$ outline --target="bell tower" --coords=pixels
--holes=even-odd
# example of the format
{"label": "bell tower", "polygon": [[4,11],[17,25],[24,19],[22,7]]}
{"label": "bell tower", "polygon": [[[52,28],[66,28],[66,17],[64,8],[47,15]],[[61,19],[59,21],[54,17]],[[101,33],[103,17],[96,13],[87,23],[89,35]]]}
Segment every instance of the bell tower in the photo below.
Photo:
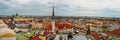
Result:
{"label": "bell tower", "polygon": [[54,4],[52,7],[52,18],[54,21],[55,17],[54,8]]}
{"label": "bell tower", "polygon": [[52,32],[55,33],[55,16],[54,9],[54,5],[52,5],[52,23],[51,21],[52,25]]}

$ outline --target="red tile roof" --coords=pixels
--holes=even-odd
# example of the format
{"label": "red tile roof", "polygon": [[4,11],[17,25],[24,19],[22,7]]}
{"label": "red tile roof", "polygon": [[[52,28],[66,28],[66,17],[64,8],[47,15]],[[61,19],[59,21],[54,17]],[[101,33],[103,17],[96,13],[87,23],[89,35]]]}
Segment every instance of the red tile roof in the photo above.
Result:
{"label": "red tile roof", "polygon": [[51,32],[44,32],[45,37],[46,36],[50,34],[54,34]]}
{"label": "red tile roof", "polygon": [[95,39],[95,40],[99,40],[99,36],[94,30],[91,34]]}
{"label": "red tile roof", "polygon": [[64,24],[55,24],[55,26],[59,29],[63,29],[64,28]]}
{"label": "red tile roof", "polygon": [[48,30],[52,30],[52,25],[50,24],[48,24],[45,29]]}
{"label": "red tile roof", "polygon": [[70,24],[55,24],[55,26],[59,29],[63,29],[64,27],[68,28],[72,28],[72,25]]}
{"label": "red tile roof", "polygon": [[118,29],[116,29],[112,31],[108,31],[105,33],[112,35],[119,36],[120,38],[120,28]]}
{"label": "red tile roof", "polygon": [[[59,29],[63,29],[64,27],[68,28],[72,28],[72,25],[70,24],[55,24],[55,26]],[[52,30],[52,25],[50,24],[46,26],[45,29],[48,30]]]}
{"label": "red tile roof", "polygon": [[36,36],[29,40],[42,40],[38,37],[40,36],[38,35]]}
{"label": "red tile roof", "polygon": [[64,24],[66,28],[72,28],[72,25],[70,24]]}

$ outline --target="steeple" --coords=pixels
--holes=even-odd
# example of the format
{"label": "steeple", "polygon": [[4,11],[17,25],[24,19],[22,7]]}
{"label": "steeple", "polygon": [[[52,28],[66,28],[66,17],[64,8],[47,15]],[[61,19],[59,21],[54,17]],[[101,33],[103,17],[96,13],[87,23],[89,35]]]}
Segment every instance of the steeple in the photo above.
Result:
{"label": "steeple", "polygon": [[17,12],[15,16],[19,16]]}
{"label": "steeple", "polygon": [[52,6],[52,19],[55,19],[54,7],[54,3]]}
{"label": "steeple", "polygon": [[52,23],[51,21],[52,27],[52,32],[55,33],[55,18],[54,7],[54,3],[53,1],[52,8]]}

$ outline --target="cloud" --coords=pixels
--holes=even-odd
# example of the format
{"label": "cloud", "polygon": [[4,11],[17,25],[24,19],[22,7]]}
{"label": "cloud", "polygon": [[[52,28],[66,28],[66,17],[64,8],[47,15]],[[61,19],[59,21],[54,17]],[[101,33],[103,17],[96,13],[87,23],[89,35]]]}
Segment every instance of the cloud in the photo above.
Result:
{"label": "cloud", "polygon": [[2,3],[0,3],[0,9],[9,9],[10,7],[9,6]]}
{"label": "cloud", "polygon": [[57,13],[54,15],[61,16],[98,16],[113,17],[120,17],[119,14],[120,16],[120,7],[119,3],[120,5],[120,0],[1,0],[0,3],[1,7],[0,5],[0,10],[3,12],[0,12],[0,14],[3,13],[5,13],[6,16],[8,12],[8,14],[13,14],[17,12],[18,12],[22,15],[25,15],[23,14],[28,15],[33,15],[34,12],[34,15],[51,15],[50,12],[51,14],[52,3],[54,2],[55,9],[55,13]]}
{"label": "cloud", "polygon": [[[64,1],[63,0],[61,1],[61,0],[58,2],[58,4],[61,4],[64,3],[65,5],[68,5],[68,8],[67,9],[66,8],[64,10],[66,10],[67,13],[65,15],[68,15],[68,16],[70,15],[71,16],[71,15],[74,15],[74,16],[105,16],[105,17],[115,17],[116,16],[116,17],[120,17],[118,14],[120,13],[120,5],[119,4],[120,4],[120,1],[119,0],[74,0],[74,1],[73,0],[64,0]],[[64,12],[64,11],[62,11],[57,13],[61,13],[61,14],[58,14],[58,15],[64,15],[64,13],[62,14],[61,12]],[[61,9],[62,7],[60,7]],[[68,15],[68,14],[70,14]]]}

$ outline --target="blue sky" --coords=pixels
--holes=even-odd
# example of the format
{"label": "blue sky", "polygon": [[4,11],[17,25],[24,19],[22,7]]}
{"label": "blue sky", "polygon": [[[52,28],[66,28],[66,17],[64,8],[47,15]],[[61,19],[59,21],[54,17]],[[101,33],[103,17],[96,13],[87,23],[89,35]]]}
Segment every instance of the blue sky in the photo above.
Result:
{"label": "blue sky", "polygon": [[0,0],[0,15],[13,15],[11,14],[19,13],[21,15],[37,15],[42,16],[40,15],[45,16],[50,16],[51,14],[51,10],[53,1],[54,1],[55,11],[55,15],[58,16],[93,16],[108,17],[120,17],[120,0]]}

